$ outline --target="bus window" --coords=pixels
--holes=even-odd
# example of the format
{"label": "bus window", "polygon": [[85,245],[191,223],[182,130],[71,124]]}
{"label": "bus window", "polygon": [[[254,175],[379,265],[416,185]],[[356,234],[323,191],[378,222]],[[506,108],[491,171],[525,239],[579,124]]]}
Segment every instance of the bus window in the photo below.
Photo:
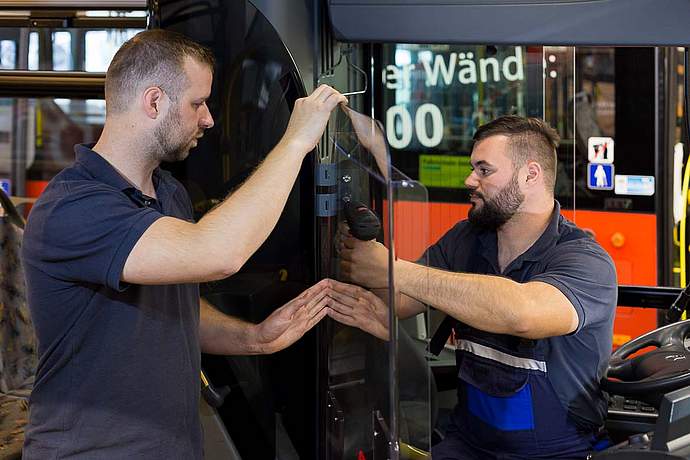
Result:
{"label": "bus window", "polygon": [[74,144],[95,141],[101,133],[105,118],[105,100],[95,100],[46,98],[0,98],[0,185],[19,203],[29,203],[41,193],[50,179],[74,160]]}
{"label": "bus window", "polygon": [[71,45],[72,47],[72,37],[70,32],[66,31],[60,31],[52,33],[53,57],[53,70],[60,71],[66,71],[74,69],[73,59]]}
{"label": "bus window", "polygon": [[105,72],[115,53],[124,42],[128,40],[139,32],[139,30],[133,29],[126,29],[122,30],[99,30],[87,31],[85,34],[85,65],[84,69],[88,72]]}
{"label": "bus window", "polygon": [[[74,160],[73,144],[95,141],[99,136],[105,120],[105,101],[101,99],[61,98],[0,98],[0,183],[16,202],[30,202],[38,196],[50,179]],[[0,31],[0,68],[8,70],[105,72],[116,50],[126,41],[143,29],[135,28],[115,29],[102,27],[61,29],[39,28],[34,29],[2,27]],[[81,12],[77,16],[100,16],[113,14],[109,12],[88,13]],[[48,72],[44,78],[51,78]],[[136,12],[139,16],[145,12]]]}

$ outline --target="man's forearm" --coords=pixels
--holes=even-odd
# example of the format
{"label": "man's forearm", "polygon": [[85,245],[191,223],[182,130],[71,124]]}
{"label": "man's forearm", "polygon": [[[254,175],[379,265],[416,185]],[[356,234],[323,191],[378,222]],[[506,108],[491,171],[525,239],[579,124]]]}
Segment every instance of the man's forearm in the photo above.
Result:
{"label": "man's forearm", "polygon": [[[426,305],[418,300],[408,295],[398,291],[395,304],[397,317],[401,319],[406,319],[419,314],[426,310]],[[370,290],[388,305],[390,305],[389,298],[389,293],[387,288],[376,288]]]}
{"label": "man's forearm", "polygon": [[261,354],[265,352],[256,339],[256,325],[243,320],[225,315],[214,308],[203,299],[200,300],[200,344],[202,352],[211,354],[228,355],[248,355]]}
{"label": "man's forearm", "polygon": [[509,279],[496,276],[449,272],[431,268],[405,261],[399,260],[396,264],[396,284],[403,293],[419,301],[430,305],[459,320],[476,328],[490,332],[520,335],[524,328],[524,310],[530,308],[530,300],[526,298],[524,286]]}

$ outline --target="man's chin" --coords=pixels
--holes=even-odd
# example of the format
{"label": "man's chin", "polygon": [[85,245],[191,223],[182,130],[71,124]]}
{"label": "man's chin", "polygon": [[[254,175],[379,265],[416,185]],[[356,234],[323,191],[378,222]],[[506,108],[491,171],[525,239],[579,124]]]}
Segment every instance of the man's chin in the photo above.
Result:
{"label": "man's chin", "polygon": [[190,153],[190,149],[188,148],[183,150],[176,150],[178,151],[168,153],[164,158],[163,161],[169,163],[183,161],[188,157]]}

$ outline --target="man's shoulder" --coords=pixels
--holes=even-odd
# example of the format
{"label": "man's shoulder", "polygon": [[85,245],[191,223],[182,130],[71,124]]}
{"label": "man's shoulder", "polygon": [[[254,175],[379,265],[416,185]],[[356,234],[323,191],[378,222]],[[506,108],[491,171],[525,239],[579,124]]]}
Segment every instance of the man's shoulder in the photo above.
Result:
{"label": "man's shoulder", "polygon": [[559,237],[555,248],[559,249],[574,248],[593,252],[601,255],[607,259],[611,260],[610,256],[596,239],[593,233],[576,225],[576,224],[561,216],[559,223]]}
{"label": "man's shoulder", "polygon": [[118,200],[126,200],[126,197],[115,188],[104,183],[92,179],[70,166],[56,175],[48,184],[32,207],[27,222],[24,238],[30,240],[32,232],[36,229],[43,233],[48,230],[45,226],[56,220],[73,219],[88,219],[91,212],[98,209],[104,209]]}
{"label": "man's shoulder", "polygon": [[31,215],[49,209],[61,204],[72,203],[92,198],[96,195],[105,196],[118,196],[118,190],[111,186],[101,182],[90,179],[72,171],[68,170],[64,170],[51,180],[41,194],[32,208]]}

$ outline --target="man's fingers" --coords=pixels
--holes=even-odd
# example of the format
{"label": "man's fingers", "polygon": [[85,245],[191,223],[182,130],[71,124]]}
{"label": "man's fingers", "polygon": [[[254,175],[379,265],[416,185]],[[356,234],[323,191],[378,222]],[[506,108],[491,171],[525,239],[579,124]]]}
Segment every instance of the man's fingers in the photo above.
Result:
{"label": "man's fingers", "polygon": [[324,307],[319,311],[317,315],[313,316],[307,323],[307,327],[305,332],[311,329],[317,324],[327,315],[328,311],[327,304],[324,304]]}
{"label": "man's fingers", "polygon": [[[333,280],[332,281],[329,286],[329,290],[338,292],[347,295],[356,299],[367,296],[367,293],[371,292],[359,286],[358,286]],[[346,262],[345,262],[348,266],[349,269],[352,265]],[[341,268],[342,270],[344,264],[341,262]]]}
{"label": "man's fingers", "polygon": [[352,308],[347,305],[337,301],[332,300],[326,304],[330,309],[338,311],[340,313],[351,317],[362,316],[362,314],[357,314],[357,311],[353,308]]}
{"label": "man's fingers", "polygon": [[353,236],[348,236],[344,238],[343,237],[342,242],[347,249],[354,249],[357,242],[357,241]]}
{"label": "man's fingers", "polygon": [[324,93],[328,92],[328,91],[333,88],[325,84],[323,84],[319,86],[307,97],[309,97],[315,100],[325,100],[326,96],[324,96]]}
{"label": "man's fingers", "polygon": [[353,259],[353,250],[346,247],[344,243],[339,246],[340,252],[340,257],[341,261],[346,261],[351,262]]}
{"label": "man's fingers", "polygon": [[324,102],[329,109],[329,110],[333,110],[338,104],[342,104],[346,106],[348,102],[347,98],[337,91],[333,90],[326,98]]}
{"label": "man's fingers", "polygon": [[328,287],[328,283],[327,280],[322,280],[317,283],[302,292],[297,298],[300,299],[309,298],[317,294],[324,289]]}
{"label": "man's fingers", "polygon": [[308,303],[303,307],[304,314],[306,318],[310,318],[318,312],[320,308],[323,308],[322,302],[327,302],[328,298],[327,293],[329,291],[325,290],[321,292]]}
{"label": "man's fingers", "polygon": [[353,317],[346,315],[332,308],[328,308],[327,311],[328,316],[341,323],[350,326],[357,327],[357,323]]}
{"label": "man's fingers", "polygon": [[334,301],[342,304],[346,306],[347,308],[354,309],[358,307],[358,299],[346,294],[333,290],[329,290],[328,295]]}

